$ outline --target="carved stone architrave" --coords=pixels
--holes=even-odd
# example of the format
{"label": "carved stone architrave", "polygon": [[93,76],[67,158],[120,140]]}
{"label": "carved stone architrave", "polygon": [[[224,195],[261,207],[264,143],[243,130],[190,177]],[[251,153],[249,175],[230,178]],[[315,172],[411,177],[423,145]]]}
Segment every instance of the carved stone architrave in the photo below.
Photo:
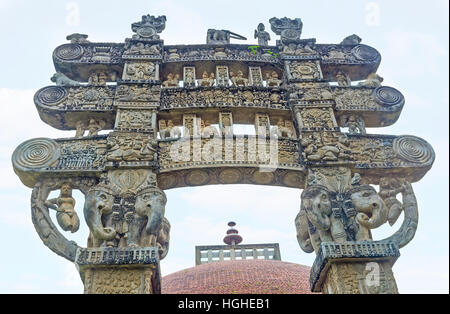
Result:
{"label": "carved stone architrave", "polygon": [[216,66],[216,85],[219,86],[225,86],[225,87],[229,86],[229,75],[228,66]]}
{"label": "carved stone architrave", "polygon": [[263,79],[261,69],[260,67],[249,67],[249,85],[252,86],[263,86]]}

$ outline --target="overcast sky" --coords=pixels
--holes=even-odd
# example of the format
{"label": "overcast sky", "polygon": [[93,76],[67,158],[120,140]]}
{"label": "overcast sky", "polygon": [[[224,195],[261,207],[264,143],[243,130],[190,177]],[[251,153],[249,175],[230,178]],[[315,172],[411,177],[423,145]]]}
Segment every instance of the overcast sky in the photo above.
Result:
{"label": "overcast sky", "polygon": [[[0,264],[0,293],[82,293],[83,287],[74,265],[50,251],[40,240],[31,222],[29,201],[32,190],[22,185],[12,169],[10,158],[15,148],[25,140],[36,137],[70,137],[75,133],[54,130],[40,120],[33,102],[33,96],[37,89],[52,84],[49,79],[54,72],[52,53],[55,47],[66,42],[65,35],[76,32],[89,34],[90,41],[121,42],[132,35],[131,23],[139,21],[143,14],[167,15],[166,29],[161,36],[167,44],[205,44],[207,28],[226,29],[247,37],[247,42],[233,40],[234,43],[257,43],[252,34],[260,21],[270,30],[268,20],[273,17],[301,18],[304,23],[302,38],[316,38],[318,43],[339,43],[346,36],[357,33],[365,43],[377,49],[383,57],[378,73],[385,79],[383,84],[394,87],[404,94],[406,102],[398,122],[392,127],[368,129],[368,133],[419,136],[429,142],[437,154],[433,167],[421,181],[413,184],[419,204],[419,226],[414,240],[403,249],[393,269],[400,292],[445,293],[449,292],[448,227],[449,198],[448,189],[448,111],[449,101],[448,78],[448,0],[410,1],[281,1],[95,1],[38,1],[0,0],[0,30],[2,38],[0,88],[0,218],[0,237],[2,245]],[[194,266],[194,245],[221,244],[229,220],[236,221],[244,243],[280,242],[282,260],[311,266],[315,256],[301,251],[296,241],[294,221],[300,205],[300,190],[287,188],[243,185],[219,185],[202,187],[167,190],[166,216],[172,225],[169,255],[161,262],[163,275]],[[65,235],[84,247],[88,231],[83,219],[78,233]],[[384,226],[374,232],[374,239],[381,239],[395,232],[401,222],[392,227]],[[83,198],[76,192],[76,211],[82,216]],[[278,36],[270,32],[273,44]]]}

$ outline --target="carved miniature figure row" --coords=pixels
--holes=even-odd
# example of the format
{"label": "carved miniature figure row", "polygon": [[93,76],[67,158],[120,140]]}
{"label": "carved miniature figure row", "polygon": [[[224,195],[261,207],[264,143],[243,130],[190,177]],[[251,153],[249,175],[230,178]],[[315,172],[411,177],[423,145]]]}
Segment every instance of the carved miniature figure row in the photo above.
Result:
{"label": "carved miniature figure row", "polygon": [[[265,72],[265,76],[263,76],[261,68],[256,66],[243,67],[235,72],[230,72],[228,66],[223,65],[216,66],[215,74],[212,72],[203,71],[200,79],[196,73],[196,67],[192,66],[187,66],[183,67],[183,82],[180,81],[180,75],[177,73],[168,73],[166,79],[162,83],[162,87],[171,88],[181,87],[189,88],[198,86],[199,87],[213,87],[211,86],[226,87],[230,86],[237,87],[244,87],[248,86],[263,87],[279,87],[282,82],[279,78],[277,71],[273,70]],[[244,75],[245,71],[249,75]]]}
{"label": "carved miniature figure row", "polygon": [[[208,119],[202,119],[202,114],[183,114],[182,117],[182,125],[176,125],[173,119],[159,119],[159,137],[162,139],[177,139],[181,137],[198,136],[206,137],[217,136],[233,136],[233,112],[220,111],[217,116],[210,116],[214,120]],[[273,136],[283,138],[296,139],[297,137],[293,123],[290,119],[286,119],[282,117],[275,117],[265,113],[254,113],[254,127],[255,133],[250,133],[260,136]],[[275,126],[271,122],[277,121]]]}
{"label": "carved miniature figure row", "polygon": [[[162,81],[162,86],[168,88],[182,87],[191,88],[197,86],[202,87],[219,86],[223,87],[232,86],[240,87],[245,86],[255,86],[278,87],[282,84],[281,75],[275,70],[267,70],[263,73],[261,66],[248,66],[244,65],[233,72],[229,70],[229,66],[225,65],[216,65],[215,72],[203,70],[201,74],[196,72],[196,66],[183,66],[182,73],[170,72],[164,77],[160,77],[160,71],[161,63],[153,61],[127,60],[125,64],[121,78],[117,70],[92,70],[90,73],[86,83],[74,80],[59,72],[54,74],[50,79],[58,86],[105,86],[109,83],[114,83],[120,81],[120,79],[127,81],[150,81],[157,82]],[[319,61],[309,60],[290,60],[285,62],[286,77],[289,82],[304,81],[323,81],[326,77],[328,81],[337,82],[338,86],[345,87],[352,85],[352,80],[361,80],[366,78],[366,80],[358,83],[358,86],[373,87],[378,87],[384,79],[375,73],[368,73],[368,76],[359,77],[349,73],[344,70],[337,70],[335,73],[323,75]]]}

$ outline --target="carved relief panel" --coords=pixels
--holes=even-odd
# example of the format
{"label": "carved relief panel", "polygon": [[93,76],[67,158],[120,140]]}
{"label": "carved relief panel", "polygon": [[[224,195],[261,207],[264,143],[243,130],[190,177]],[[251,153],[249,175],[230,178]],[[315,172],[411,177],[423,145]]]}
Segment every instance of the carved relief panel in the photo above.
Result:
{"label": "carved relief panel", "polygon": [[286,61],[286,66],[288,78],[290,80],[300,80],[298,81],[307,80],[319,80],[323,79],[319,61]]}
{"label": "carved relief panel", "polygon": [[125,80],[138,80],[136,81],[145,80],[159,80],[159,64],[155,62],[140,62],[135,61],[131,62],[126,62],[124,68],[122,79]]}
{"label": "carved relief panel", "polygon": [[310,105],[306,106],[295,106],[294,111],[300,131],[334,131],[338,130],[338,126],[334,116],[333,110],[331,106],[319,106]]}
{"label": "carved relief panel", "polygon": [[156,123],[156,110],[141,110],[118,109],[117,114],[115,129],[118,130],[129,131],[150,132],[154,135]]}

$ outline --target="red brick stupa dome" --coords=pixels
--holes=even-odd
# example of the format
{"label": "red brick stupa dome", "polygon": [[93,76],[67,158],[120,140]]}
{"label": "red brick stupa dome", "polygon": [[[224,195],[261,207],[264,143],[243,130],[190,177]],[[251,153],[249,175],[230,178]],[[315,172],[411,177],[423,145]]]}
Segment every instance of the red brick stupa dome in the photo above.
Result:
{"label": "red brick stupa dome", "polygon": [[204,264],[173,273],[162,278],[162,293],[165,294],[311,294],[309,287],[309,277],[310,267],[298,264],[284,262],[277,260],[243,260],[223,261]]}

